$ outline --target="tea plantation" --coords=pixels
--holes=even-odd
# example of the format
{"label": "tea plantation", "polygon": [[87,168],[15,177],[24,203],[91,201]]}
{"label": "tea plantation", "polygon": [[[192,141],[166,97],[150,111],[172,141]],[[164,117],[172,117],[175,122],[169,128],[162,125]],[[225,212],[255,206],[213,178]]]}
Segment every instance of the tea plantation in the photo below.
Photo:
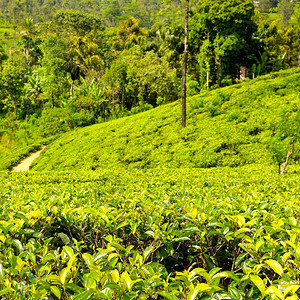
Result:
{"label": "tea plantation", "polygon": [[292,166],[289,175],[278,176],[271,167],[261,167],[257,165],[237,168],[191,169],[170,169],[162,168],[145,171],[120,169],[95,172],[1,173],[0,265],[1,299],[299,299],[300,231],[299,221],[300,167]]}
{"label": "tea plantation", "polygon": [[[219,90],[207,92],[189,99],[188,127],[180,130],[180,103],[171,103],[140,114],[68,132],[49,144],[29,172],[0,171],[0,298],[5,300],[26,299],[113,299],[117,300],[138,299],[184,300],[203,299],[245,300],[254,299],[295,300],[300,298],[300,188],[299,141],[295,140],[293,156],[284,175],[278,175],[278,163],[284,159],[293,139],[297,137],[300,98],[300,69],[294,69],[262,77],[249,82]],[[24,156],[19,149],[12,157]],[[5,160],[6,169],[12,161]]]}
{"label": "tea plantation", "polygon": [[[147,168],[152,167],[200,167],[237,166],[254,163],[267,164],[276,164],[285,160],[286,154],[289,149],[291,136],[300,136],[300,68],[267,75],[241,84],[202,93],[188,99],[187,127],[182,131],[181,126],[181,106],[179,101],[158,107],[143,113],[72,131],[64,135],[46,148],[44,154],[33,164],[33,170],[69,170],[75,169],[95,170],[100,168],[129,167]],[[294,159],[300,160],[299,141],[295,145]]]}

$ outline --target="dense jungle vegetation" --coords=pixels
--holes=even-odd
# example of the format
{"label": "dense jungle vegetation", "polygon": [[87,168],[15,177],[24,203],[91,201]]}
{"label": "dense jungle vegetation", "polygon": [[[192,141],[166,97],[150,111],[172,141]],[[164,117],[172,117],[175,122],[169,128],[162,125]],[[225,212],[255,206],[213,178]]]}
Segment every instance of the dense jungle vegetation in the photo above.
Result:
{"label": "dense jungle vegetation", "polygon": [[[300,141],[300,10],[298,1],[278,0],[210,0],[190,1],[189,20],[189,44],[187,92],[187,127],[181,129],[181,77],[184,46],[184,24],[183,9],[187,1],[103,0],[0,0],[0,35],[2,39],[0,50],[0,297],[4,300],[103,300],[155,299],[160,300],[296,300],[300,298]],[[10,171],[22,158],[46,145],[41,156],[34,161],[29,171],[16,173]]]}

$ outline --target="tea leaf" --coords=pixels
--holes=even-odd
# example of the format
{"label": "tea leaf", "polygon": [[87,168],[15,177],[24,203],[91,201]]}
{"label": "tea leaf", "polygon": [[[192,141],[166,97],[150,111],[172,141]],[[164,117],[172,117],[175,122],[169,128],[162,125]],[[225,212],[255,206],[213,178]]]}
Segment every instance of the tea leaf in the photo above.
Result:
{"label": "tea leaf", "polygon": [[259,276],[255,275],[250,275],[250,278],[251,280],[260,291],[263,295],[265,291],[265,285],[263,281]]}
{"label": "tea leaf", "polygon": [[283,272],[283,269],[281,265],[277,261],[273,260],[269,259],[271,260],[266,260],[265,263],[269,265],[273,271],[277,273],[278,275],[282,276]]}
{"label": "tea leaf", "polygon": [[55,286],[51,286],[50,288],[52,293],[59,299],[61,299],[61,293],[59,289]]}

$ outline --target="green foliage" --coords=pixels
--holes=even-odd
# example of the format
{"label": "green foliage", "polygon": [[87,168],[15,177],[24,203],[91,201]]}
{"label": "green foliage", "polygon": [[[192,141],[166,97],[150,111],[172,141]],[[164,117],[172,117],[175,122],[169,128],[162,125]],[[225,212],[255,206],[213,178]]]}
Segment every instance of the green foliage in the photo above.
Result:
{"label": "green foliage", "polygon": [[258,7],[261,13],[262,12],[268,12],[272,7],[273,6],[271,1],[269,0],[263,0],[259,1]]}
{"label": "green foliage", "polygon": [[[0,172],[0,299],[25,299],[234,299],[294,300],[300,298],[299,269],[300,258],[299,209],[299,162],[300,108],[299,68],[272,74],[219,90],[214,88],[230,85],[238,75],[240,65],[250,66],[255,76],[298,64],[299,44],[299,8],[294,9],[293,28],[280,27],[278,20],[272,23],[262,21],[257,33],[252,2],[239,0],[221,1],[203,0],[191,14],[192,47],[188,85],[188,127],[182,131],[179,118],[181,106],[179,102],[152,107],[178,99],[182,52],[181,1],[112,0],[94,1],[63,1],[9,0],[1,2],[0,35],[5,31],[5,49],[15,46],[16,50],[8,54],[0,47],[0,170],[9,170],[29,154],[48,144],[40,158],[35,161],[30,172],[22,173]],[[293,163],[288,170],[288,176],[277,176],[275,161],[281,164],[293,146]],[[103,29],[103,24],[115,25],[120,21],[119,27]],[[104,123],[80,129],[76,128],[93,124],[97,120]],[[268,3],[275,7],[278,1],[273,0]],[[16,37],[15,27],[20,29]],[[102,121],[125,117],[107,122]]]}
{"label": "green foliage", "polygon": [[43,56],[42,63],[43,67],[40,71],[42,80],[41,84],[42,88],[45,93],[43,96],[45,98],[43,102],[48,102],[50,107],[59,106],[61,100],[61,96],[64,92],[67,86],[69,88],[68,76],[66,70],[65,60],[67,57],[67,46],[66,42],[54,35],[48,37],[41,46],[44,54]]}
{"label": "green foliage", "polygon": [[102,78],[103,85],[105,89],[105,95],[111,103],[118,104],[125,108],[130,109],[135,106],[140,102],[143,101],[152,105],[156,105],[156,100],[159,96],[169,101],[177,99],[177,83],[175,70],[171,68],[168,62],[164,57],[160,58],[157,54],[152,51],[148,51],[143,55],[140,48],[138,46],[123,52],[118,59],[113,62],[111,67]]}
{"label": "green foliage", "polygon": [[292,148],[295,142],[299,141],[300,135],[300,110],[299,103],[294,102],[289,109],[283,108],[278,119],[273,121],[275,124],[273,125],[276,130],[268,140],[269,145],[275,159],[279,164],[284,162],[286,158],[287,153],[287,149]]}
{"label": "green foliage", "polygon": [[17,114],[22,103],[22,98],[21,98],[24,85],[25,70],[24,63],[24,57],[16,52],[16,55],[11,57],[4,63],[2,73],[2,83],[4,98],[2,101],[4,105],[4,109],[8,110],[13,109],[14,113]]}
{"label": "green foliage", "polygon": [[192,78],[188,78],[187,83],[187,97],[193,96],[199,94],[200,88],[199,83],[195,80],[190,79]]}
{"label": "green foliage", "polygon": [[101,19],[94,15],[78,12],[80,11],[64,10],[60,10],[55,14],[54,19],[54,24],[59,26],[66,32],[75,34],[81,36],[85,36],[94,34],[103,29]]}
{"label": "green foliage", "polygon": [[[75,10],[81,14],[92,14],[98,19],[100,18],[106,26],[114,26],[119,22],[124,20],[131,16],[138,18],[143,20],[143,26],[150,28],[155,21],[157,13],[159,12],[161,8],[166,6],[164,2],[140,0],[135,1],[115,0],[93,1],[75,0],[69,1],[59,0],[50,2],[33,0],[29,1],[19,1],[9,0],[1,2],[1,9],[2,13],[0,17],[0,26],[6,26],[17,23],[23,20],[24,18],[33,16],[37,23],[51,20],[57,13],[61,13],[62,9],[68,12],[71,10],[73,14]],[[176,9],[179,3],[178,1],[174,1],[173,9]],[[69,21],[67,17],[64,21]],[[90,22],[93,23],[93,17]]]}
{"label": "green foliage", "polygon": [[[254,163],[267,164],[275,163],[271,144],[277,144],[279,136],[282,141],[283,152],[287,153],[289,147],[286,139],[291,139],[292,134],[291,130],[297,130],[297,112],[299,108],[299,68],[260,77],[242,84],[224,88],[220,90],[208,91],[187,99],[189,126],[184,130],[179,130],[180,102],[160,106],[152,110],[136,115],[100,124],[65,134],[55,142],[45,149],[44,155],[37,159],[33,168],[37,170],[58,169],[96,169],[104,167],[111,168],[116,166],[145,168],[163,165],[175,167],[198,167],[235,166]],[[296,141],[294,159],[299,161],[299,141]],[[120,106],[116,106],[116,114],[123,115]],[[283,116],[288,119],[282,121]],[[51,160],[51,166],[47,163]]]}
{"label": "green foliage", "polygon": [[282,17],[282,22],[285,26],[289,23],[288,22],[293,14],[293,3],[290,2],[292,1],[285,0],[281,0],[279,4],[279,8],[278,9],[279,13],[281,13]]}
{"label": "green foliage", "polygon": [[113,45],[116,50],[123,50],[128,49],[137,44],[141,45],[142,38],[148,35],[148,31],[141,27],[140,28],[141,20],[136,19],[132,17],[130,17],[119,25],[115,39],[114,45]]}
{"label": "green foliage", "polygon": [[[217,83],[219,87],[223,78],[229,75],[233,78],[237,77],[240,65],[248,66],[252,64],[252,56],[255,55],[254,47],[258,46],[255,41],[253,36],[256,31],[256,25],[253,19],[254,15],[254,6],[252,0],[226,1],[204,0],[206,1],[200,1],[192,12],[192,16],[190,22],[190,35],[192,52],[199,62],[201,77],[208,72],[211,77],[212,84]],[[202,84],[205,82],[202,78]]]}
{"label": "green foliage", "polygon": [[[6,51],[11,47],[6,43],[10,38],[17,53],[22,52],[25,59],[23,84],[14,100],[6,95],[1,82],[0,113],[6,113],[10,105],[17,113],[17,117],[24,120],[33,114],[40,115],[42,110],[50,108],[71,108],[80,114],[82,110],[89,114],[94,114],[94,120],[105,120],[141,111],[143,105],[155,106],[173,101],[180,97],[181,66],[183,50],[184,29],[182,25],[182,1],[147,2],[143,0],[132,1],[116,0],[92,1],[56,1],[50,4],[46,1],[17,1],[9,0],[1,5],[2,13],[0,22],[10,33],[4,37]],[[201,90],[231,85],[239,80],[241,65],[246,75],[252,71],[253,77],[284,68],[296,66],[299,46],[297,8],[293,18],[293,28],[280,28],[263,21],[257,33],[257,24],[261,22],[260,15],[255,16],[253,1],[217,1],[205,0],[198,3],[191,2],[189,73],[187,92],[189,96],[195,95]],[[91,82],[99,86],[100,96],[78,92]],[[209,111],[215,116],[222,114],[222,110],[212,106]],[[276,6],[276,1],[272,1],[272,6]],[[259,57],[258,52],[264,53]],[[105,28],[104,24],[111,26]]]}
{"label": "green foliage", "polygon": [[93,113],[87,113],[83,111],[75,113],[68,109],[64,108],[55,108],[53,109],[47,109],[43,111],[41,116],[39,119],[39,124],[38,128],[40,136],[44,138],[57,135],[57,134],[65,132],[77,127],[87,126],[93,123],[93,119],[94,117]]}
{"label": "green foliage", "polygon": [[1,44],[0,45],[0,67],[1,67],[3,62],[8,58],[8,56],[3,48]]}
{"label": "green foliage", "polygon": [[19,37],[19,44],[21,47],[25,56],[26,56],[28,66],[30,66],[38,64],[41,57],[42,57],[42,53],[39,47],[41,43],[41,39],[37,37],[37,27],[34,23],[32,18],[27,18],[22,21],[20,28]]}
{"label": "green foliage", "polygon": [[0,192],[3,207],[0,218],[0,270],[1,298],[6,299],[55,298],[95,299],[214,299],[299,299],[298,268],[299,260],[298,199],[294,196],[299,194],[299,167],[294,168],[290,176],[278,178],[271,169],[258,166],[235,168],[229,168],[208,170],[160,168],[146,171],[130,170],[102,170],[98,172],[0,173],[2,185]]}
{"label": "green foliage", "polygon": [[65,65],[66,71],[70,73],[72,80],[78,80],[82,76],[86,76],[89,72],[93,70],[98,74],[103,68],[103,63],[98,53],[98,45],[90,40],[88,37],[81,37],[74,36],[68,39],[68,47],[67,56],[65,59]]}
{"label": "green foliage", "polygon": [[280,26],[280,18],[272,21],[263,20],[259,23],[258,34],[264,45],[265,52],[260,55],[259,62],[256,69],[254,73],[258,75],[266,73],[272,71],[277,71],[284,68],[289,68],[294,66],[298,66],[298,58],[299,40],[299,36],[297,32],[297,27],[286,27]]}

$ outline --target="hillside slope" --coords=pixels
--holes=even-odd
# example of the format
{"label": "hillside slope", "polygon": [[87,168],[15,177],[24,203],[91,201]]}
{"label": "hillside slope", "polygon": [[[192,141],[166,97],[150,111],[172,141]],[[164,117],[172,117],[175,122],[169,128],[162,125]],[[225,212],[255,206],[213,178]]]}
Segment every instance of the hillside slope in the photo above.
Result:
{"label": "hillside slope", "polygon": [[[270,145],[277,145],[276,128],[283,114],[298,111],[300,104],[300,68],[279,72],[226,88],[206,92],[188,99],[187,128],[181,130],[181,106],[179,102],[168,104],[140,114],[76,130],[65,134],[47,147],[42,154],[33,164],[32,169],[39,170],[90,169],[120,167],[155,167],[159,166],[176,167],[198,167],[235,166],[254,163],[265,164],[270,164],[274,162]],[[299,152],[295,152],[294,158],[299,159]]]}

